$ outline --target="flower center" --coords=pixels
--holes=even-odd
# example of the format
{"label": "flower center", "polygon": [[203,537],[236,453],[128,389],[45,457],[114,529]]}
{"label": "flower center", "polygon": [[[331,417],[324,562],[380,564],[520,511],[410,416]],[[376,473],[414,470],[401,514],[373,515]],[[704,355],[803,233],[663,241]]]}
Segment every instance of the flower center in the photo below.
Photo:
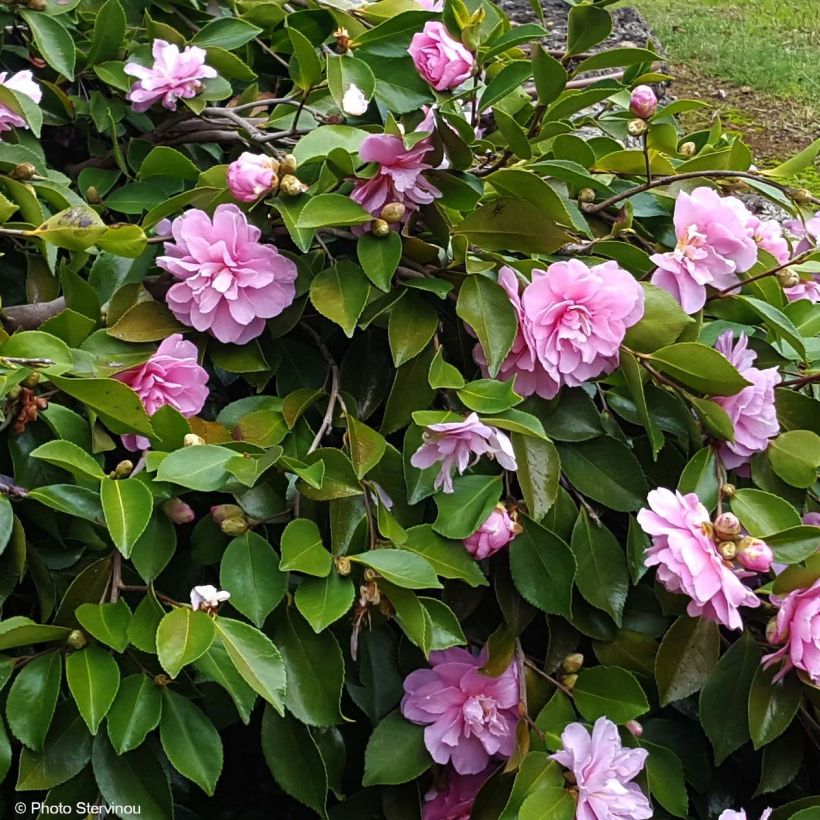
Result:
{"label": "flower center", "polygon": [[494,734],[506,733],[506,728],[503,722],[499,718],[495,699],[484,695],[478,695],[468,698],[462,708],[463,715],[466,726],[466,735],[488,729]]}

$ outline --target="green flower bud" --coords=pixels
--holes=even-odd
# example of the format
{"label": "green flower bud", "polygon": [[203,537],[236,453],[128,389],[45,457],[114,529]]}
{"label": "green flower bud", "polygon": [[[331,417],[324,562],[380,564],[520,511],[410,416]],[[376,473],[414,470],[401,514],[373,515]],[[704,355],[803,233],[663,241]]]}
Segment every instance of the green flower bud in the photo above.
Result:
{"label": "green flower bud", "polygon": [[114,472],[116,478],[125,478],[130,475],[134,468],[133,462],[129,460],[123,460],[116,465]]}
{"label": "green flower bud", "polygon": [[249,521],[243,516],[236,516],[228,518],[221,522],[220,527],[223,533],[229,536],[234,537],[241,535],[248,531],[249,527]]}
{"label": "green flower bud", "polygon": [[82,630],[74,629],[69,634],[66,640],[67,645],[73,649],[78,650],[84,648],[88,643],[88,639],[86,635]]}
{"label": "green flower bud", "polygon": [[678,149],[680,154],[685,157],[690,157],[694,155],[696,151],[696,146],[694,142],[689,141],[682,144]]}
{"label": "green flower bud", "polygon": [[646,133],[648,127],[645,120],[636,118],[630,121],[627,126],[627,130],[630,135],[634,137],[639,137]]}
{"label": "green flower bud", "polygon": [[402,203],[396,202],[392,202],[383,207],[380,213],[380,218],[388,223],[399,223],[404,216],[406,209]]}
{"label": "green flower bud", "polygon": [[206,444],[205,440],[200,436],[193,433],[189,433],[184,436],[183,442],[183,446],[187,447],[194,446],[202,445]]}
{"label": "green flower bud", "polygon": [[390,234],[391,229],[388,223],[383,219],[375,219],[371,224],[371,232],[378,237],[384,237]]}
{"label": "green flower bud", "polygon": [[561,663],[561,670],[567,674],[574,674],[580,671],[584,663],[584,656],[580,653],[571,653],[564,657]]}

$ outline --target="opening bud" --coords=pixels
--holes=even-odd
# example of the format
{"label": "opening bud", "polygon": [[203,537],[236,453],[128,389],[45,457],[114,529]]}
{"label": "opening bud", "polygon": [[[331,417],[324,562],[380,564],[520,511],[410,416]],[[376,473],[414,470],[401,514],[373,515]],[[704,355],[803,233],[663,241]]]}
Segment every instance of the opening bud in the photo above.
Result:
{"label": "opening bud", "polygon": [[68,634],[66,641],[67,645],[73,649],[78,650],[83,648],[89,643],[86,635],[82,630],[74,629]]}
{"label": "opening bud", "polygon": [[561,663],[561,670],[567,674],[574,674],[579,672],[583,666],[584,662],[584,656],[580,653],[571,653],[564,657]]}
{"label": "opening bud", "polygon": [[641,136],[646,133],[648,127],[646,121],[642,119],[633,119],[628,123],[627,128],[628,133],[632,136],[635,137]]}
{"label": "opening bud", "polygon": [[577,682],[578,678],[578,674],[571,674],[563,677],[561,681],[564,687],[570,691],[572,691]]}
{"label": "opening bud", "polygon": [[383,207],[380,213],[380,218],[388,223],[399,223],[404,216],[406,211],[405,206],[399,202],[392,202]]}
{"label": "opening bud", "polygon": [[390,234],[391,228],[387,221],[383,219],[375,219],[371,224],[371,232],[378,237],[384,237]]}
{"label": "opening bud", "polygon": [[790,288],[799,284],[801,280],[800,275],[794,270],[785,269],[777,273],[776,276],[778,283],[784,288]]}
{"label": "opening bud", "polygon": [[722,541],[717,546],[718,551],[723,558],[727,560],[733,560],[737,554],[737,545],[732,541]]}
{"label": "opening bud", "polygon": [[229,518],[239,517],[244,515],[242,508],[235,504],[223,504],[212,506],[210,510],[211,518],[216,524],[220,524]]}
{"label": "opening bud", "polygon": [[680,154],[685,157],[690,157],[694,155],[696,151],[696,146],[694,142],[689,141],[684,143],[680,146],[678,150]]}
{"label": "opening bud", "polygon": [[220,528],[223,533],[232,537],[236,537],[247,532],[250,526],[246,517],[244,515],[240,516],[230,517],[220,522]]}
{"label": "opening bud", "polygon": [[296,157],[292,154],[286,154],[280,159],[278,171],[280,176],[291,175],[295,174],[298,167],[298,163]]}
{"label": "opening bud", "polygon": [[646,119],[652,116],[656,111],[658,102],[657,98],[652,88],[647,85],[639,85],[633,89],[630,99],[630,112],[637,117]]}
{"label": "opening bud", "polygon": [[178,497],[174,497],[165,502],[162,507],[165,514],[172,523],[177,524],[183,524],[192,522],[195,518],[195,514],[192,508]]}
{"label": "opening bud", "polygon": [[189,433],[184,436],[183,442],[183,446],[187,447],[194,446],[202,445],[206,444],[205,439],[198,435],[193,433]]}
{"label": "opening bud", "polygon": [[747,536],[738,543],[738,549],[737,560],[744,568],[753,572],[764,573],[768,572],[771,568],[774,558],[772,550],[766,543],[759,539]]}
{"label": "opening bud", "polygon": [[635,737],[641,737],[643,733],[643,728],[639,722],[635,720],[630,720],[625,724],[625,728]]}
{"label": "opening bud", "polygon": [[285,174],[281,179],[279,187],[280,193],[289,197],[294,197],[299,195],[308,190],[308,186],[292,174]]}
{"label": "opening bud", "polygon": [[732,540],[741,533],[741,525],[739,520],[734,514],[730,513],[723,513],[716,518],[714,522],[714,533],[716,538],[720,541]]}
{"label": "opening bud", "polygon": [[337,572],[342,576],[349,576],[352,569],[352,565],[350,559],[345,556],[339,556],[334,559]]}
{"label": "opening bud", "polygon": [[812,202],[813,198],[812,192],[805,188],[801,188],[793,192],[792,197],[795,202],[799,204],[809,204]]}
{"label": "opening bud", "polygon": [[596,195],[594,190],[590,188],[583,188],[579,191],[578,198],[579,202],[584,203],[592,203],[595,201]]}
{"label": "opening bud", "polygon": [[[25,162],[17,165],[9,175],[11,178],[19,180],[31,180],[36,173],[36,167],[31,163]],[[39,9],[45,8],[45,2],[43,2]],[[30,3],[28,8],[35,8]]]}

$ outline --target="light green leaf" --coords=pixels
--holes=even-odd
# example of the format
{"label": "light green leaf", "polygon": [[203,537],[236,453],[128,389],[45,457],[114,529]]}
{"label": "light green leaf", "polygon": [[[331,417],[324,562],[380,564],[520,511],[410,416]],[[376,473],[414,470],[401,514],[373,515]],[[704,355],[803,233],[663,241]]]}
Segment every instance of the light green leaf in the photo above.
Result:
{"label": "light green leaf", "polygon": [[85,630],[98,640],[113,648],[118,652],[122,653],[129,644],[128,629],[131,620],[132,614],[126,602],[121,599],[114,603],[104,603],[100,604],[84,603],[75,610],[76,617]]}
{"label": "light green leaf", "polygon": [[618,724],[623,724],[640,716],[649,710],[649,704],[643,690],[634,675],[618,667],[597,666],[581,670],[573,692],[575,705],[586,720],[593,721],[604,715]]}
{"label": "light green leaf", "polygon": [[106,523],[115,546],[126,558],[130,556],[131,549],[147,526],[153,511],[153,496],[149,488],[137,478],[115,479],[104,477],[101,482],[101,501]]}
{"label": "light green leaf", "polygon": [[376,571],[386,579],[400,588],[411,589],[441,588],[432,565],[419,554],[405,550],[393,549],[377,549],[349,556],[351,561],[362,564]]}
{"label": "light green leaf", "polygon": [[182,605],[170,611],[161,620],[157,630],[156,639],[159,661],[163,668],[172,678],[176,678],[182,668],[197,659],[206,652],[214,640],[215,636],[214,620],[202,611],[195,611]]}
{"label": "light green leaf", "polygon": [[310,299],[317,311],[340,326],[348,337],[352,338],[357,321],[367,301],[369,292],[369,283],[363,271],[356,265],[348,261],[340,261],[325,269],[313,279],[310,289]]}
{"label": "light green leaf", "polygon": [[107,725],[108,736],[117,754],[121,755],[142,745],[148,733],[155,729],[159,722],[162,709],[162,691],[147,674],[137,673],[124,679],[108,714]]}
{"label": "light green leaf", "polygon": [[348,613],[353,603],[355,589],[351,579],[339,575],[332,571],[326,578],[305,578],[299,585],[295,594],[295,603],[297,608],[318,634]]}
{"label": "light green leaf", "polygon": [[307,519],[295,519],[289,523],[282,534],[281,543],[281,550],[282,556],[278,566],[281,571],[299,571],[313,576],[324,577],[330,573],[332,564],[332,556],[324,545],[318,527],[314,522]]}
{"label": "light green leaf", "polygon": [[108,652],[97,645],[90,645],[83,649],[72,653],[66,659],[66,677],[69,688],[82,717],[92,734],[96,734],[100,723],[108,712],[116,696],[120,682],[120,673],[118,665]]}

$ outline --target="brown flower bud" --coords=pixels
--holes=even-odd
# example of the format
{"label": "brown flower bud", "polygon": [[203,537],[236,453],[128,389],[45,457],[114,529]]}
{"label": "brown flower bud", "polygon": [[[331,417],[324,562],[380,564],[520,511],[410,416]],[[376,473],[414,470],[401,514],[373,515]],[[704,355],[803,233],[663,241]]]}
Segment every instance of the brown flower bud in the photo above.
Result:
{"label": "brown flower bud", "polygon": [[221,522],[220,527],[221,531],[228,536],[235,537],[243,534],[249,530],[249,521],[243,516],[237,516],[228,518]]}
{"label": "brown flower bud", "polygon": [[160,687],[167,687],[172,683],[172,679],[164,673],[158,673],[153,679],[154,684]]}
{"label": "brown flower bud", "polygon": [[125,478],[130,475],[134,468],[133,462],[129,460],[123,460],[116,465],[114,473],[117,478]]}
{"label": "brown flower bud", "polygon": [[47,4],[46,0],[29,0],[26,4],[29,9],[37,11],[43,11],[47,8]]}
{"label": "brown flower bud", "polygon": [[404,204],[397,202],[392,202],[383,207],[380,213],[380,218],[388,223],[399,223],[404,216],[406,211]]}
{"label": "brown flower bud", "polygon": [[378,237],[384,237],[390,234],[391,229],[389,224],[383,219],[375,219],[371,224],[371,232]]}
{"label": "brown flower bud", "polygon": [[86,635],[82,630],[74,629],[68,634],[66,641],[67,645],[73,649],[78,650],[84,648],[88,643],[88,639]]}
{"label": "brown flower bud", "polygon": [[630,121],[627,126],[627,130],[630,135],[634,137],[639,137],[646,133],[648,127],[645,120],[636,118]]}
{"label": "brown flower bud", "polygon": [[583,666],[584,662],[584,656],[580,653],[571,653],[564,657],[561,663],[561,670],[567,674],[574,674],[579,672]]}
{"label": "brown flower bud", "polygon": [[295,174],[298,167],[298,163],[296,157],[292,154],[285,154],[279,162],[278,172],[280,176],[291,175]]}
{"label": "brown flower bud", "polygon": [[795,202],[799,204],[810,204],[813,200],[812,192],[805,188],[800,189],[796,190],[792,193],[792,197]]}
{"label": "brown flower bud", "polygon": [[694,142],[688,141],[680,146],[678,150],[681,156],[690,157],[694,155],[696,151],[696,146]]}
{"label": "brown flower bud", "polygon": [[217,525],[230,518],[241,516],[244,514],[242,508],[235,504],[222,504],[212,506],[210,510],[211,518]]}
{"label": "brown flower bud", "polygon": [[295,197],[307,191],[309,187],[296,177],[291,174],[286,174],[281,179],[279,187],[280,194],[290,197]]}
{"label": "brown flower bud", "polygon": [[[30,180],[36,173],[36,167],[31,163],[25,162],[17,165],[9,175],[11,178],[19,180]],[[46,7],[44,1],[42,7]],[[34,6],[29,5],[30,9]]]}
{"label": "brown flower bud", "polygon": [[801,280],[800,276],[795,270],[785,269],[778,272],[776,276],[778,283],[784,288],[790,288],[799,284]]}
{"label": "brown flower bud", "polygon": [[339,52],[342,53],[349,51],[350,47],[350,35],[348,31],[345,27],[338,27],[333,33]]}
{"label": "brown flower bud", "polygon": [[183,446],[187,447],[194,446],[202,445],[206,444],[205,439],[198,435],[193,433],[189,433],[184,436],[183,442]]}
{"label": "brown flower bud", "polygon": [[584,203],[592,203],[595,201],[596,195],[595,191],[590,188],[582,188],[578,194],[578,198],[579,202]]}
{"label": "brown flower bud", "polygon": [[352,564],[349,558],[345,556],[339,556],[334,559],[337,572],[342,576],[349,576],[352,569]]}
{"label": "brown flower bud", "polygon": [[731,499],[735,494],[736,488],[733,484],[729,483],[724,483],[721,487],[720,491],[722,498],[727,499]]}
{"label": "brown flower bud", "polygon": [[731,541],[722,541],[717,546],[718,551],[723,558],[727,560],[732,560],[736,557],[738,548],[735,542]]}

